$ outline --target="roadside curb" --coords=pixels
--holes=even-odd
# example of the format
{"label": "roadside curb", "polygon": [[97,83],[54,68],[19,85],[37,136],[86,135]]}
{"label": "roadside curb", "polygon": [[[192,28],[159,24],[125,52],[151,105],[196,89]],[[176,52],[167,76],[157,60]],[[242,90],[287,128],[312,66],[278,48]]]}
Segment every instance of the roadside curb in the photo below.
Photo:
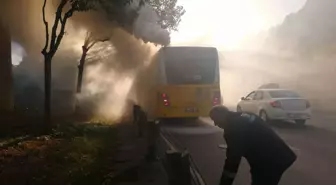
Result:
{"label": "roadside curb", "polygon": [[161,130],[160,136],[161,144],[165,146],[161,152],[161,157],[163,158],[162,163],[165,168],[166,172],[168,176],[169,182],[170,185],[206,185],[206,184],[195,163],[192,158],[192,157],[187,149],[183,147],[183,146],[177,139],[172,136],[169,132]]}
{"label": "roadside curb", "polygon": [[143,184],[150,185],[168,185],[168,181],[167,176],[161,165],[160,161],[155,160],[153,161],[149,161],[146,159],[148,152],[148,138],[144,137],[136,137],[135,133],[136,129],[134,125],[130,124],[119,125],[118,132],[118,139],[119,147],[115,158],[115,162],[110,173],[106,177],[102,185],[116,184],[139,185]]}

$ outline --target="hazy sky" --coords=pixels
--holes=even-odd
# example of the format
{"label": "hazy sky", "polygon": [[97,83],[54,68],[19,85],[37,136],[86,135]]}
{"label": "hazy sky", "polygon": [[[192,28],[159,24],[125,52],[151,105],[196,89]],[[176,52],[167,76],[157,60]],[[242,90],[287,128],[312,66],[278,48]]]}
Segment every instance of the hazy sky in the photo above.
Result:
{"label": "hazy sky", "polygon": [[[239,49],[241,40],[250,35],[257,33],[262,30],[266,30],[270,27],[281,23],[287,14],[299,10],[307,0],[179,0],[178,4],[183,5],[187,13],[182,18],[178,32],[172,33],[171,37],[172,45],[204,45],[215,46],[221,49]],[[24,54],[23,48],[19,47],[17,43],[12,43],[12,59],[14,64],[19,64]]]}
{"label": "hazy sky", "polygon": [[171,35],[172,45],[191,45],[195,44],[200,45],[210,45],[218,47],[222,49],[239,49],[239,42],[246,37],[267,29],[273,26],[281,23],[287,14],[298,11],[304,4],[307,0],[179,0],[178,3],[185,7],[186,13],[183,17],[179,27],[179,31]]}

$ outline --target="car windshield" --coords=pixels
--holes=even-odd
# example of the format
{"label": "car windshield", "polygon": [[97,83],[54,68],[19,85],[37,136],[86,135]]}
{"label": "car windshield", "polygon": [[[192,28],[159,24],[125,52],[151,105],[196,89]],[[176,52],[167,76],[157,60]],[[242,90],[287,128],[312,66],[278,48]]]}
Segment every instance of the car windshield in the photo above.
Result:
{"label": "car windshield", "polygon": [[295,92],[287,90],[280,90],[278,91],[269,91],[270,96],[273,98],[298,98],[301,96]]}

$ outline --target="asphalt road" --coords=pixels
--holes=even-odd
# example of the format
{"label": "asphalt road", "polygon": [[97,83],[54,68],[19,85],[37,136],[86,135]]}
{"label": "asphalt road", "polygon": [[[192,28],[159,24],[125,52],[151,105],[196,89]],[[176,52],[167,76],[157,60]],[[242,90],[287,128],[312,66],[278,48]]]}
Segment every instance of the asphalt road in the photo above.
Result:
{"label": "asphalt road", "polygon": [[[271,126],[293,149],[298,154],[298,159],[294,164],[284,175],[279,185],[336,185],[336,179],[336,116],[317,115],[303,128],[290,123],[283,123]],[[217,145],[225,143],[222,137],[224,131],[214,126],[208,119],[202,119],[194,122],[168,123],[164,124],[161,128],[168,132],[183,145],[189,150],[204,179],[208,185],[218,185],[219,180],[224,162],[225,158],[225,149],[222,149]],[[234,184],[237,185],[246,185],[250,184],[249,167],[247,163],[244,159],[239,168],[239,172]]]}

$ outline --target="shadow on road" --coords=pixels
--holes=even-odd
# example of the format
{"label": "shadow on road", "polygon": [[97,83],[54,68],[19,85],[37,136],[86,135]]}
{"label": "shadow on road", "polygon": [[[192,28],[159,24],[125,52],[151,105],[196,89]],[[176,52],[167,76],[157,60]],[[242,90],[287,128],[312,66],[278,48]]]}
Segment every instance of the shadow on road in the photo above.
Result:
{"label": "shadow on road", "polygon": [[217,133],[222,133],[222,130],[217,127],[215,127],[210,123],[205,120],[201,119],[168,119],[170,120],[165,120],[161,123],[160,127],[162,131],[163,130],[170,132],[174,134],[187,135],[189,136],[193,135],[197,136],[204,135],[211,135]]}
{"label": "shadow on road", "polygon": [[286,121],[276,121],[270,124],[273,125],[271,126],[281,129],[306,129],[312,126],[308,125],[299,125],[292,122]]}
{"label": "shadow on road", "polygon": [[163,125],[178,126],[186,127],[184,126],[195,127],[207,125],[209,124],[205,121],[198,118],[173,118],[171,119],[166,119],[161,121],[162,126]]}
{"label": "shadow on road", "polygon": [[272,126],[276,131],[278,131],[283,134],[291,134],[300,135],[306,137],[308,134],[310,138],[314,138],[316,140],[323,138],[329,138],[326,140],[330,141],[334,141],[336,138],[336,132],[332,130],[326,128],[322,128],[312,124],[304,125],[298,125],[294,123],[290,122],[276,122],[278,123],[273,123]]}

